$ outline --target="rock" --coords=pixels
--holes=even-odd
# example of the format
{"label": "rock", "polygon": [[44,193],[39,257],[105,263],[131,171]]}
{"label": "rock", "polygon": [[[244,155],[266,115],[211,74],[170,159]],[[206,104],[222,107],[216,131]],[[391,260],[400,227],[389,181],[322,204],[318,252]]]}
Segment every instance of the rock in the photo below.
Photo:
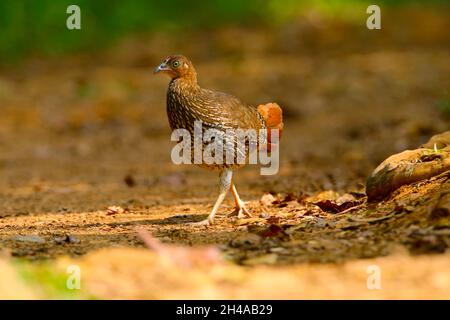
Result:
{"label": "rock", "polygon": [[[421,148],[414,150],[407,150],[391,156],[382,162],[372,173],[367,180],[366,187],[366,192],[369,201],[375,201],[384,199],[395,190],[404,185],[431,178],[444,172],[450,170],[450,146],[446,144],[447,139],[450,139],[450,132],[446,132],[432,137],[428,143],[424,145],[428,147],[433,146],[432,148]],[[438,144],[445,147],[439,150]],[[434,149],[435,142],[438,150]]]}
{"label": "rock", "polygon": [[72,244],[76,244],[80,243],[80,240],[77,238],[73,236],[69,235],[64,235],[66,236],[56,237],[55,236],[54,241],[58,244],[65,244],[63,243]]}
{"label": "rock", "polygon": [[436,148],[441,149],[443,149],[449,146],[450,146],[450,131],[446,131],[446,132],[432,136],[429,141],[421,146],[421,148],[434,149],[434,145],[436,145]]}
{"label": "rock", "polygon": [[438,228],[447,228],[450,232],[450,191],[441,194],[440,198],[437,203],[431,211],[429,215],[429,219],[433,221],[434,226]]}
{"label": "rock", "polygon": [[45,243],[45,239],[37,235],[19,235],[14,237],[13,236],[12,240],[17,241],[24,242],[41,243]]}

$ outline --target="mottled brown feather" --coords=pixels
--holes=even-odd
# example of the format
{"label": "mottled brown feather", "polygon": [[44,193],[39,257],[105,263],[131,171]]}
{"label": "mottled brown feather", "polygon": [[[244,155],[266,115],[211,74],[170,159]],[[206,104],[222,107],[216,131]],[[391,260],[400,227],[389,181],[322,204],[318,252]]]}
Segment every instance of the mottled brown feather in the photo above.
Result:
{"label": "mottled brown feather", "polygon": [[[270,128],[283,129],[281,108],[276,104],[270,104],[254,107],[244,103],[239,99],[229,94],[214,91],[201,88],[197,82],[197,74],[191,62],[186,57],[179,55],[175,56],[170,56],[163,62],[170,68],[166,72],[172,77],[167,94],[167,113],[170,126],[172,130],[181,128],[189,130],[193,135],[195,121],[202,121],[204,129],[214,128],[224,132],[228,129],[252,129],[259,130],[265,128]],[[179,61],[177,69],[172,67],[174,61]],[[213,166],[220,168],[227,165],[221,166]]]}

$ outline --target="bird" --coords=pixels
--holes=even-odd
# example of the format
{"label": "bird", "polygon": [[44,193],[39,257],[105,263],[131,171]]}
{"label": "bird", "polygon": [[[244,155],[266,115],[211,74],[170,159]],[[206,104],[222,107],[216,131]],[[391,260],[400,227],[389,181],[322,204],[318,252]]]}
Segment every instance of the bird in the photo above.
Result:
{"label": "bird", "polygon": [[[213,129],[224,137],[229,137],[229,129],[252,129],[258,132],[262,129],[277,129],[280,134],[283,129],[282,108],[276,102],[257,106],[252,106],[229,94],[202,88],[197,81],[197,73],[192,62],[183,55],[172,55],[165,58],[154,70],[155,74],[167,74],[170,78],[166,99],[166,110],[171,130],[180,129],[188,130],[190,134],[194,134],[195,121],[201,121],[204,130]],[[233,172],[245,164],[235,162],[231,164],[224,162],[211,164],[203,163],[199,164],[201,167],[219,172],[219,195],[207,218],[199,222],[194,222],[190,225],[199,226],[207,226],[212,225],[217,212],[228,192],[231,191],[235,204],[235,212],[238,218],[253,217],[238,194],[233,178]],[[244,152],[247,158],[250,151],[247,140],[246,149],[234,151],[233,157],[237,157],[238,152]],[[270,151],[274,142],[270,140],[270,134],[266,141],[266,148]],[[225,148],[229,147],[229,144],[225,143]],[[206,144],[202,141],[204,149]],[[230,140],[234,142],[235,137]]]}

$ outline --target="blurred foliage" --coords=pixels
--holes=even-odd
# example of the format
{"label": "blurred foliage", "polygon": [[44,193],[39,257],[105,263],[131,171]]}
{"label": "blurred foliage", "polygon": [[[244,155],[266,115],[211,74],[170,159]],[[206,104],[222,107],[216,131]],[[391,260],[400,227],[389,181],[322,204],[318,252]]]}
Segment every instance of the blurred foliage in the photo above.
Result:
{"label": "blurred foliage", "polygon": [[[182,29],[213,27],[227,23],[253,24],[258,23],[274,23],[291,18],[306,8],[314,7],[326,14],[339,15],[342,19],[351,18],[353,11],[362,9],[372,2],[364,0],[318,0],[314,1],[296,0],[254,0],[250,1],[234,0],[187,1],[181,0],[156,1],[152,0],[130,0],[126,1],[110,0],[21,0],[11,1],[1,0],[0,5],[0,56],[3,61],[17,60],[28,54],[54,54],[99,47],[110,43],[114,40],[135,31],[160,30],[164,29],[175,30],[175,36],[183,36]],[[69,31],[66,27],[66,8],[72,4],[80,5],[82,20],[82,30]],[[376,1],[381,5],[409,5],[421,2],[404,0],[390,1]],[[428,5],[445,4],[446,0],[435,0],[424,2]]]}
{"label": "blurred foliage", "polygon": [[85,296],[83,290],[67,290],[66,285],[67,275],[53,264],[49,262],[29,263],[28,261],[20,259],[10,261],[11,264],[17,272],[20,280],[26,287],[29,291],[36,295],[36,297],[47,299],[79,299]]}

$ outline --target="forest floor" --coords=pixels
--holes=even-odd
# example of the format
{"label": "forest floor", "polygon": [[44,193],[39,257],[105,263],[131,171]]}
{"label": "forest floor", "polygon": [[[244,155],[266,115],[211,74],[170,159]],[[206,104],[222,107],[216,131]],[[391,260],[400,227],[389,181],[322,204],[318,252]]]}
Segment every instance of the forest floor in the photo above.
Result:
{"label": "forest floor", "polygon": [[[4,69],[0,75],[0,204],[0,244],[5,253],[0,268],[7,268],[10,260],[60,268],[72,263],[82,266],[83,297],[125,298],[450,298],[450,232],[449,203],[450,181],[448,172],[401,188],[384,201],[368,204],[364,184],[371,171],[388,156],[424,144],[431,136],[449,129],[448,107],[450,78],[449,21],[443,13],[413,10],[386,16],[384,22],[395,21],[395,26],[379,33],[333,20],[304,19],[287,25],[267,27],[228,27],[212,31],[188,32],[181,38],[162,33],[137,37],[96,53],[53,59],[36,57],[20,66]],[[217,195],[217,174],[195,167],[174,165],[170,158],[172,144],[165,111],[165,95],[168,79],[151,73],[165,55],[180,52],[193,59],[202,86],[234,94],[250,104],[277,101],[285,111],[285,126],[280,153],[280,172],[274,176],[260,176],[258,167],[250,166],[236,172],[235,183],[255,218],[239,220],[225,216],[233,211],[232,199],[226,200],[213,227],[195,228],[183,223],[201,220],[208,214]],[[164,243],[176,245],[195,262],[186,266],[176,255],[166,260],[146,248],[136,229],[144,229]],[[368,290],[368,267],[380,266],[382,289]],[[220,249],[220,256],[199,264],[203,253],[188,249],[207,245]],[[16,290],[26,297],[46,297],[42,290]]]}

